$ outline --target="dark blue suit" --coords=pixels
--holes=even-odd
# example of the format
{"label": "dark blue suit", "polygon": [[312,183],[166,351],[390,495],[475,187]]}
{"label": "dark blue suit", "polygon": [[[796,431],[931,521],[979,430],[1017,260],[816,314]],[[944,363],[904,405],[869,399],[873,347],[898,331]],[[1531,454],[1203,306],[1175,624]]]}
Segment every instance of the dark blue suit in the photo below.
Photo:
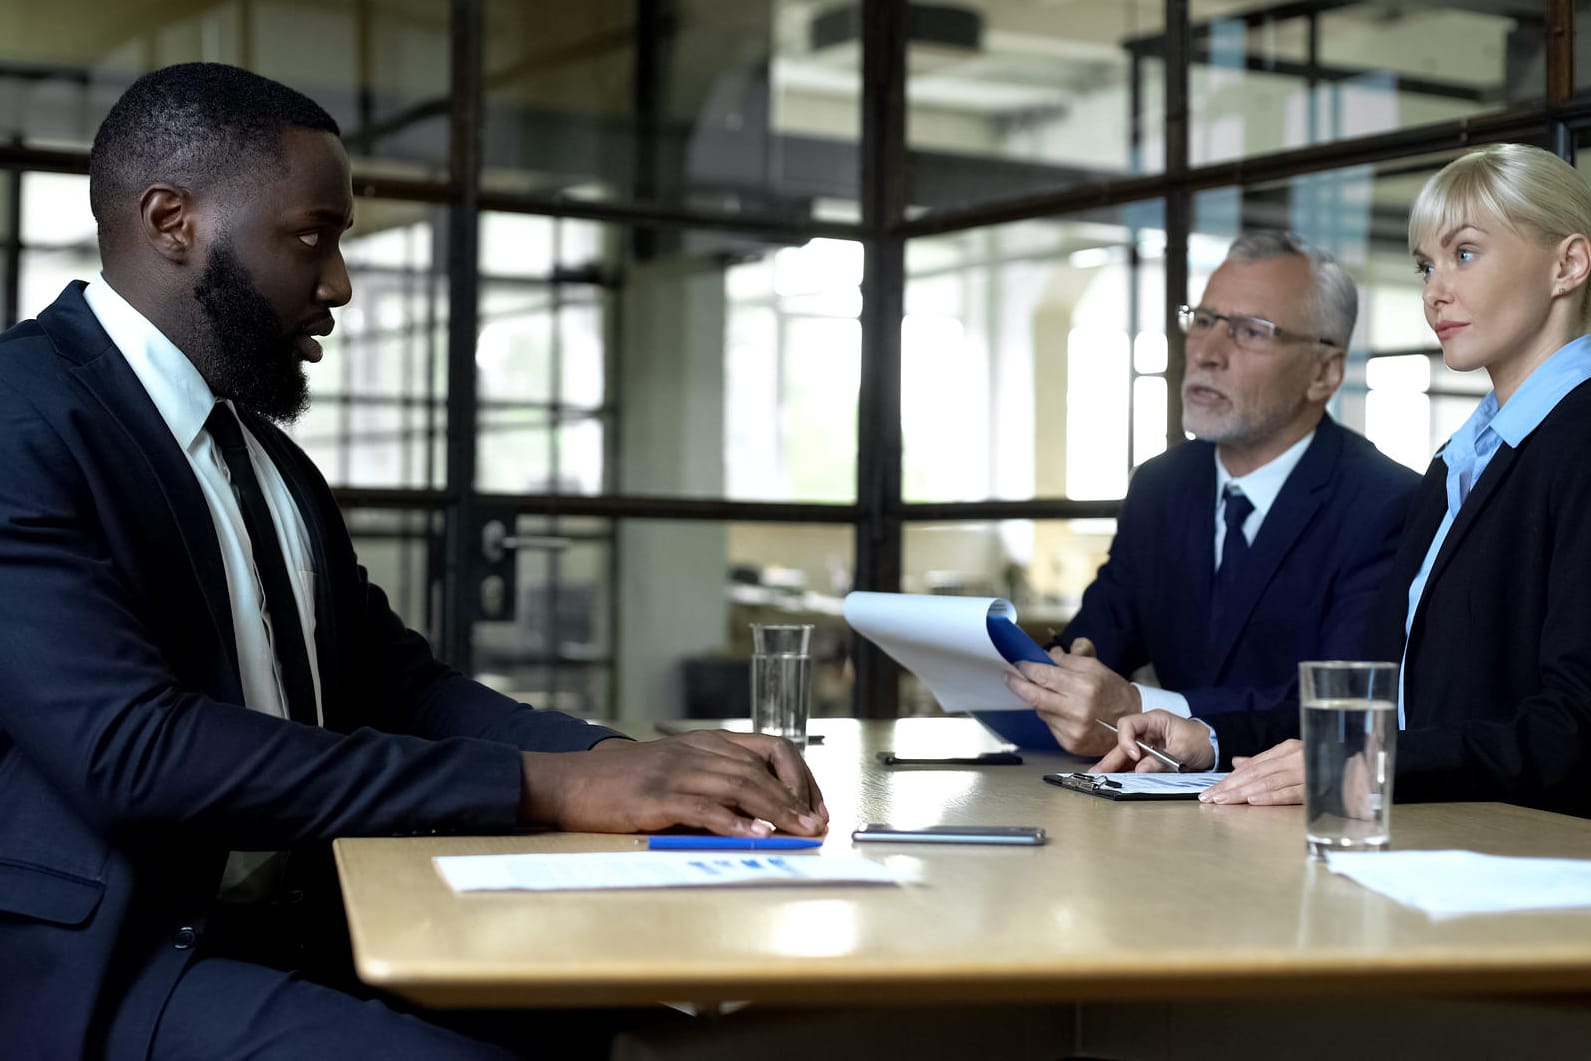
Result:
{"label": "dark blue suit", "polygon": [[1210,627],[1216,493],[1214,445],[1197,441],[1185,443],[1141,466],[1132,479],[1109,556],[1059,640],[1063,645],[1082,635],[1093,641],[1102,662],[1124,676],[1152,663],[1161,686],[1185,695],[1195,716],[1268,707],[1284,699],[1296,684],[1297,662],[1312,658],[1352,658],[1359,648],[1366,618],[1388,571],[1418,475],[1386,458],[1366,439],[1323,416],[1311,442],[1262,523],[1219,629]]}
{"label": "dark blue suit", "polygon": [[330,491],[303,453],[272,425],[245,420],[280,469],[309,527],[315,559],[316,637],[326,729],[303,726],[244,709],[223,566],[208,509],[187,460],[130,368],[93,317],[75,283],[45,312],[0,336],[0,700],[0,1027],[4,1052],[20,1057],[143,1057],[164,1002],[203,938],[228,850],[279,850],[344,835],[503,831],[514,827],[520,786],[518,749],[583,750],[612,732],[551,712],[534,711],[485,689],[435,661],[421,637],[405,628],[360,567]]}

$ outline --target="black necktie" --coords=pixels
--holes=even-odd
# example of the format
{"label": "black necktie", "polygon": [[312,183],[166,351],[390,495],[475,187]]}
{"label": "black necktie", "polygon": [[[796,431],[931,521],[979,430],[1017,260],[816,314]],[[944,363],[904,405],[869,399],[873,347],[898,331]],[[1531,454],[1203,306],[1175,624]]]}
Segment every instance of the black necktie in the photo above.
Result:
{"label": "black necktie", "polygon": [[1249,556],[1250,547],[1243,533],[1243,523],[1254,510],[1253,504],[1238,487],[1229,485],[1225,492],[1224,520],[1226,529],[1223,542],[1221,563],[1215,574],[1211,598],[1210,632],[1213,637],[1226,626],[1227,613],[1236,585]]}
{"label": "black necktie", "polygon": [[241,510],[262,587],[272,649],[275,653],[290,719],[314,726],[317,722],[314,683],[292,586],[279,544],[276,527],[252,465],[242,431],[235,416],[224,402],[216,403],[205,425],[217,444],[228,468],[231,488]]}
{"label": "black necktie", "polygon": [[1230,586],[1238,577],[1250,551],[1248,542],[1243,532],[1243,525],[1255,507],[1238,486],[1228,485],[1224,493],[1225,501],[1224,517],[1225,531],[1221,561],[1216,573],[1216,584],[1223,589]]}

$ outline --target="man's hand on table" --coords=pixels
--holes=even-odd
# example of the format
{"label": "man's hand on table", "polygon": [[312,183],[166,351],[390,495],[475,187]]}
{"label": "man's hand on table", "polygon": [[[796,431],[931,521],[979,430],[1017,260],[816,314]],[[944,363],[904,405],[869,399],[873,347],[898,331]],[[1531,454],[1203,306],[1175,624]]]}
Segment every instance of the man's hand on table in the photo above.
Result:
{"label": "man's hand on table", "polygon": [[722,835],[765,836],[772,826],[793,835],[818,836],[827,831],[829,816],[817,784],[796,746],[783,739],[767,735],[709,731],[699,731],[649,742],[606,739],[584,753],[522,753],[521,820],[567,831],[612,832],[650,832],[678,825],[705,829]]}
{"label": "man's hand on table", "polygon": [[1054,667],[1025,661],[1017,664],[1022,676],[1006,675],[1005,682],[1014,694],[1036,710],[1063,748],[1077,755],[1102,755],[1112,747],[1116,739],[1096,719],[1116,724],[1121,718],[1142,713],[1142,702],[1137,688],[1096,659],[1094,645],[1086,638],[1075,639],[1070,652],[1057,646],[1049,651]]}

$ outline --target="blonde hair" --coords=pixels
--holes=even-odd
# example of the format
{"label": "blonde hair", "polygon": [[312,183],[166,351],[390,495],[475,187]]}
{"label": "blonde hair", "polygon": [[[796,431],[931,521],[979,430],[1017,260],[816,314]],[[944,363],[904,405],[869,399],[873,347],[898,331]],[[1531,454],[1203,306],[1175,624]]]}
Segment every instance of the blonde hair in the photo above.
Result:
{"label": "blonde hair", "polygon": [[1518,144],[1493,144],[1467,154],[1451,162],[1427,181],[1411,208],[1408,230],[1410,252],[1458,227],[1489,215],[1525,238],[1549,246],[1577,233],[1591,237],[1591,182],[1561,158],[1540,148]]}

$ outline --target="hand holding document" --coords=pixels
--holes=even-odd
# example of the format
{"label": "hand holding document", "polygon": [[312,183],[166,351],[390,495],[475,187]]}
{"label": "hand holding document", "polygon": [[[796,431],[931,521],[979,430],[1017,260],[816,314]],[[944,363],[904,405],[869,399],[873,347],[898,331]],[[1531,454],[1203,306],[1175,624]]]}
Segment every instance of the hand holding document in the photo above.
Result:
{"label": "hand holding document", "polygon": [[433,863],[453,891],[542,891],[778,885],[795,886],[901,883],[912,879],[865,858],[854,857],[674,851],[614,852],[457,856],[435,857]]}
{"label": "hand holding document", "polygon": [[1049,663],[1045,653],[1015,626],[1016,608],[1004,599],[865,592],[852,592],[843,601],[846,622],[923,681],[940,705],[947,711],[1031,711],[1030,707],[1006,687],[1002,675],[1014,672],[1011,644],[997,643],[991,630],[1014,631],[1024,643],[1021,657]]}
{"label": "hand holding document", "polygon": [[1020,674],[1014,665],[1018,661],[1052,664],[1050,656],[1015,623],[1016,609],[1004,599],[863,592],[853,592],[844,599],[844,614],[848,624],[917,676],[946,711],[967,711],[1000,738],[1027,749],[1060,751],[1046,723],[1006,685],[1005,676]]}

